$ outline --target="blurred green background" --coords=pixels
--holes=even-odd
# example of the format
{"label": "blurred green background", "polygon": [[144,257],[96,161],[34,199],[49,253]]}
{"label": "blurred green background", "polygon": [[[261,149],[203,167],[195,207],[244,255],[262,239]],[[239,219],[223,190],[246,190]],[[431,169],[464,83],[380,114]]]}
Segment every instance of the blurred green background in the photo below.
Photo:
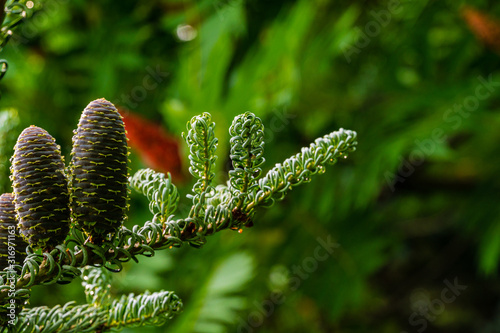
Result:
{"label": "blurred green background", "polygon": [[[249,110],[261,117],[266,127],[266,170],[321,136],[341,127],[358,131],[359,150],[270,209],[257,214],[254,227],[240,233],[227,231],[211,237],[202,249],[186,248],[158,252],[154,258],[140,258],[140,264],[129,264],[114,278],[114,294],[164,289],[174,291],[184,300],[185,311],[162,328],[127,329],[123,332],[476,332],[485,333],[500,332],[500,282],[497,275],[500,252],[500,57],[494,44],[500,49],[500,26],[472,13],[469,5],[500,21],[500,3],[492,0],[460,1],[376,1],[291,0],[287,1],[244,0],[179,1],[48,0],[34,3],[37,10],[17,31],[0,56],[8,60],[10,69],[0,83],[2,110],[16,109],[21,123],[8,123],[18,133],[31,123],[46,129],[55,137],[67,159],[71,148],[72,132],[85,105],[100,96],[146,119],[162,124],[166,131],[179,140],[185,179],[177,184],[184,195],[189,193],[192,183],[187,175],[187,151],[179,137],[190,117],[206,111],[213,115],[219,136],[218,183],[228,180],[228,128],[234,116]],[[73,300],[84,302],[83,289],[76,283],[63,286],[39,286],[33,289],[32,305],[53,305]],[[150,218],[145,199],[133,193],[128,225],[141,224]],[[7,192],[7,159],[13,143],[2,141],[2,185]],[[329,240],[335,243],[332,253],[318,261],[318,246]],[[132,173],[145,166],[136,151],[132,153]],[[476,36],[467,24],[464,15],[483,33]],[[185,214],[190,200],[184,199],[179,214]]]}

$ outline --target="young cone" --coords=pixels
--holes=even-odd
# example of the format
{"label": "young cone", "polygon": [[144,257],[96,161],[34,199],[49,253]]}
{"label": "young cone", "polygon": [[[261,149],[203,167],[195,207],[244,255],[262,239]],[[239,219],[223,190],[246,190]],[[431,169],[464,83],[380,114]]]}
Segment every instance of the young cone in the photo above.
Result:
{"label": "young cone", "polygon": [[49,251],[64,241],[69,230],[69,199],[67,183],[67,179],[64,173],[64,164],[59,147],[52,136],[42,128],[31,126],[23,131],[19,137],[14,149],[14,154],[12,158],[11,177],[13,184],[15,199],[15,207],[21,232],[23,236],[33,248],[40,248],[44,251]]}
{"label": "young cone", "polygon": [[128,148],[124,125],[122,118],[113,104],[104,99],[99,99],[90,103],[83,112],[73,139],[72,157],[70,167],[70,188],[72,217],[77,227],[91,237],[91,241],[96,244],[111,239],[117,230],[121,227],[126,216],[128,193],[127,187],[128,181]]}

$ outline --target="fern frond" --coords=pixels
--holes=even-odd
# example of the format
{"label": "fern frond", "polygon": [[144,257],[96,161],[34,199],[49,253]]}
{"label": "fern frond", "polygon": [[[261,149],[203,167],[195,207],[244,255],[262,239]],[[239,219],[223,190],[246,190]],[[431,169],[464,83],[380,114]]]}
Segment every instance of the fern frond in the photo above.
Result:
{"label": "fern frond", "polygon": [[169,216],[175,212],[179,199],[179,194],[176,187],[172,182],[170,173],[169,172],[165,178],[165,174],[157,172],[151,169],[142,169],[135,173],[134,176],[129,178],[129,180],[131,187],[148,198],[149,204],[149,208],[152,214],[159,216],[160,221],[165,222]]}
{"label": "fern frond", "polygon": [[228,324],[234,324],[238,319],[238,311],[243,310],[247,305],[243,293],[245,288],[252,279],[256,272],[255,259],[249,254],[245,252],[239,252],[233,254],[217,263],[207,277],[203,284],[199,286],[192,297],[193,301],[188,305],[187,303],[182,317],[177,320],[171,330],[173,332],[194,332],[198,333],[207,332],[226,332]]}

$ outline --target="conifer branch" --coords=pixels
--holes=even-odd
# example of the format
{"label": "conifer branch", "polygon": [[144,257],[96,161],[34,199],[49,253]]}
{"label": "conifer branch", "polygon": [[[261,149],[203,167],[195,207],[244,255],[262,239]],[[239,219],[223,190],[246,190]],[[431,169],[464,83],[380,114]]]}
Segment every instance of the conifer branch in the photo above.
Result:
{"label": "conifer branch", "polygon": [[99,268],[88,266],[82,270],[82,283],[88,304],[91,304],[97,307],[101,305],[108,306],[111,300],[110,292],[111,284],[112,277],[110,272],[103,268]]}
{"label": "conifer branch", "polygon": [[235,209],[240,212],[249,192],[251,194],[258,185],[257,180],[262,171],[260,167],[264,162],[264,127],[260,119],[250,112],[246,112],[245,114],[237,116],[234,120],[229,131],[231,135],[230,143],[231,147],[230,155],[233,165],[233,170],[229,171],[231,191],[237,202]]}
{"label": "conifer branch", "polygon": [[[69,239],[46,252],[34,252],[29,246],[24,265],[15,267],[16,292],[15,299],[24,300],[29,296],[30,288],[38,284],[67,283],[81,274],[81,269],[86,266],[100,266],[112,271],[120,271],[123,263],[132,260],[137,261],[138,255],[153,256],[155,251],[187,244],[198,248],[206,242],[206,236],[225,229],[235,229],[252,225],[252,217],[257,207],[269,207],[276,201],[281,199],[294,187],[310,181],[312,176],[325,172],[325,167],[336,163],[339,158],[346,158],[349,152],[354,151],[357,144],[355,132],[341,129],[320,138],[297,154],[278,164],[262,178],[258,179],[264,159],[263,125],[260,119],[248,111],[234,120],[230,130],[231,138],[231,154],[234,170],[230,171],[228,185],[212,186],[215,165],[217,141],[214,134],[214,125],[208,113],[193,118],[188,124],[188,132],[184,136],[190,150],[190,171],[197,180],[193,188],[193,204],[190,214],[185,218],[175,219],[173,214],[177,206],[179,195],[169,176],[149,170],[141,170],[129,179],[130,185],[148,198],[153,218],[142,226],[134,226],[131,230],[122,226],[109,240],[101,236],[99,243],[95,243],[81,231],[73,227]],[[72,303],[50,309],[43,307],[23,311],[18,322],[24,333],[35,331],[43,326],[50,332],[68,332],[101,331],[133,325],[158,324],[179,312],[182,304],[178,298],[170,292],[124,296],[119,300],[112,301],[107,293],[110,274],[101,268],[84,270],[84,285],[87,295],[88,304],[78,306]],[[8,271],[0,271],[0,304],[5,304],[9,294]]]}
{"label": "conifer branch", "polygon": [[176,187],[172,182],[170,173],[166,176],[151,169],[141,169],[134,176],[129,178],[130,186],[147,197],[149,201],[149,209],[153,215],[158,215],[160,221],[165,222],[168,217],[175,212],[179,201],[179,194]]}
{"label": "conifer branch", "polygon": [[[123,262],[131,260],[137,261],[136,256],[141,255],[151,256],[157,250],[169,247],[180,247],[184,242],[196,247],[202,245],[206,236],[218,231],[229,228],[235,229],[248,222],[235,220],[230,212],[236,207],[228,192],[223,187],[219,187],[210,201],[210,204],[204,214],[210,218],[206,221],[194,221],[188,218],[175,220],[171,217],[164,223],[155,219],[146,223],[143,227],[132,230],[123,227],[119,232],[118,241],[116,246],[111,243],[105,243],[101,248],[89,243],[85,243],[84,239],[77,231],[73,230],[71,240],[65,244],[75,243],[79,251],[74,251],[68,246],[60,246],[42,257],[33,255],[29,256],[27,262],[38,262],[38,269],[31,269],[26,264],[23,269],[24,274],[17,282],[17,288],[21,289],[45,282],[53,281],[54,277],[60,278],[66,273],[70,276],[72,267],[82,267],[86,265],[105,265],[109,263],[120,268]],[[325,166],[333,164],[341,157],[346,158],[347,154],[355,149],[356,141],[356,133],[351,131],[341,130],[318,139],[307,148],[303,148],[301,152],[277,165],[267,173],[265,177],[259,180],[259,188],[253,193],[248,193],[249,201],[245,211],[250,212],[259,206],[267,206],[284,198],[285,194],[293,187],[309,181],[313,175],[324,172]],[[51,262],[55,262],[59,268],[51,268]],[[219,207],[213,206],[218,198]],[[5,291],[0,294],[0,299],[5,296]],[[204,227],[212,224],[212,228]],[[221,198],[226,195],[226,199]]]}
{"label": "conifer branch", "polygon": [[92,332],[104,332],[113,329],[120,329],[124,327],[137,327],[147,325],[162,325],[166,320],[170,319],[182,310],[182,302],[174,293],[166,291],[152,293],[146,292],[137,296],[130,294],[112,302],[107,306],[95,306],[91,304],[77,305],[72,301],[62,306],[58,305],[52,308],[44,307],[38,307],[23,311],[15,327],[16,331],[20,333],[42,332],[46,333],[57,332],[71,333]]}
{"label": "conifer branch", "polygon": [[339,158],[347,158],[349,153],[355,150],[357,143],[357,133],[349,130],[345,130],[341,128],[340,130],[329,134],[317,139],[308,147],[301,148],[301,152],[287,159],[283,163],[279,163],[264,176],[259,182],[259,190],[249,194],[251,199],[245,210],[250,211],[259,206],[271,207],[276,200],[280,202],[292,188],[311,181],[311,176],[324,173],[326,166],[335,164]]}
{"label": "conifer branch", "polygon": [[203,113],[202,115],[193,117],[187,125],[188,132],[183,134],[190,151],[189,157],[190,163],[189,171],[197,180],[193,187],[193,191],[194,195],[187,196],[193,200],[193,207],[188,217],[196,217],[205,205],[205,196],[210,192],[212,180],[215,176],[215,162],[217,158],[215,154],[218,142],[214,132],[215,124],[211,119],[210,113]]}

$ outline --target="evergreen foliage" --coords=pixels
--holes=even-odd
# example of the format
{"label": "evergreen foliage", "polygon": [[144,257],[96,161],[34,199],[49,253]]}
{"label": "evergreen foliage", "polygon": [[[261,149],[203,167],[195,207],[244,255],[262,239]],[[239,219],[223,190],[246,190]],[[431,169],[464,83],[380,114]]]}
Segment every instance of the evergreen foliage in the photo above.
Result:
{"label": "evergreen foliage", "polygon": [[[130,195],[130,210],[123,227],[129,230],[110,243],[94,247],[79,230],[71,229],[70,241],[41,256],[30,249],[27,260],[35,270],[46,259],[40,278],[53,268],[46,283],[71,281],[81,272],[70,264],[109,259],[106,266],[124,271],[114,275],[110,296],[172,289],[184,300],[183,313],[167,323],[167,327],[125,328],[125,333],[184,333],[194,328],[204,333],[253,332],[412,332],[423,331],[493,333],[500,321],[498,290],[500,212],[497,207],[498,180],[499,68],[500,2],[491,0],[445,1],[221,0],[155,0],[91,1],[33,0],[34,8],[9,7],[2,25],[2,35],[10,39],[1,52],[1,73],[7,73],[0,81],[2,110],[15,107],[15,112],[0,111],[0,194],[13,192],[7,176],[12,149],[22,129],[34,123],[54,135],[69,163],[73,129],[90,96],[107,96],[123,114],[137,115],[157,128],[133,121],[141,146],[134,146],[131,127],[127,128],[132,149],[130,167],[134,172],[147,166],[172,177],[181,198],[171,219],[149,211],[149,200],[133,190]],[[232,170],[230,120],[249,109],[264,123],[265,160],[261,175],[319,137],[339,127],[355,129],[363,138],[356,154],[301,189],[290,187],[282,205],[237,217],[241,221],[228,227],[243,231],[212,234],[208,225],[204,243],[194,230],[209,209],[208,222],[222,202],[221,216],[236,216],[228,207],[235,195],[227,173]],[[188,218],[193,200],[184,198],[196,181],[190,182],[188,148],[170,149],[159,133],[166,132],[176,148],[189,119],[206,111],[210,112],[218,142],[214,178],[197,220]],[[249,284],[238,284],[225,296],[242,298],[238,302],[216,303],[233,321],[221,321],[211,300],[218,290],[210,279],[232,255],[248,255],[255,264]],[[53,307],[75,299],[77,305],[87,303],[79,282],[61,286],[19,287],[18,296],[30,294],[30,307]],[[340,246],[311,273],[298,271],[326,237]],[[454,280],[469,287],[452,302],[439,307],[445,279]],[[131,243],[137,244],[126,264],[112,256]],[[155,245],[142,239],[160,238],[164,228],[174,236]],[[18,120],[7,137],[2,133],[6,118]],[[284,296],[283,303],[268,307],[273,292]],[[192,250],[180,236],[181,231],[203,250]],[[233,283],[230,267],[217,280],[227,284]],[[234,270],[242,270],[242,256],[239,261],[229,260]],[[9,26],[25,12],[25,18],[13,30]],[[65,257],[65,270],[54,263]],[[27,266],[22,283],[30,284]],[[28,1],[6,0],[7,6]],[[174,168],[158,168],[168,160]]]}
{"label": "evergreen foliage", "polygon": [[[130,180],[130,185],[148,198],[153,219],[131,230],[121,225],[127,205],[127,190],[122,179],[127,172],[127,149],[122,120],[111,103],[101,99],[90,103],[84,112],[74,139],[71,165],[68,170],[72,199],[70,204],[67,191],[68,181],[63,172],[63,164],[59,149],[50,135],[39,127],[31,126],[20,135],[12,161],[15,196],[11,196],[16,203],[19,226],[30,242],[22,269],[16,272],[11,265],[0,273],[2,308],[6,314],[12,298],[22,307],[29,295],[31,287],[39,284],[68,283],[77,276],[82,276],[88,304],[76,305],[72,302],[52,308],[40,307],[23,310],[17,319],[2,321],[6,327],[15,327],[20,332],[89,332],[147,325],[160,325],[182,310],[182,302],[174,293],[164,291],[139,295],[129,294],[113,301],[110,296],[111,274],[105,270],[120,271],[123,263],[132,259],[137,262],[137,255],[153,256],[156,250],[181,246],[184,242],[199,248],[206,242],[206,237],[224,229],[238,229],[243,225],[249,226],[249,218],[259,206],[270,207],[275,200],[282,200],[290,188],[309,181],[311,177],[356,148],[356,133],[342,129],[317,140],[309,147],[270,170],[263,178],[259,179],[263,157],[263,122],[250,111],[235,118],[231,127],[231,157],[235,169],[230,172],[229,191],[225,185],[213,186],[217,140],[214,133],[215,124],[208,113],[193,118],[188,124],[185,136],[189,149],[190,171],[196,180],[192,194],[188,195],[193,204],[187,218],[174,219],[174,214],[180,196],[170,177],[150,169],[140,170]],[[221,295],[214,294],[212,301],[233,303],[226,293],[233,289],[221,286]],[[73,209],[72,217],[73,227],[70,237],[63,241],[67,233],[61,232],[61,225],[68,228],[69,206]],[[14,274],[16,295],[10,294],[8,274]],[[240,307],[235,305],[228,308],[230,314]],[[53,224],[45,228],[46,220]],[[245,283],[239,278],[238,286]],[[89,213],[97,209],[99,214]]]}
{"label": "evergreen foliage", "polygon": [[176,187],[172,182],[170,174],[166,176],[151,169],[142,169],[135,173],[133,177],[130,178],[130,185],[137,191],[146,196],[149,202],[149,208],[151,213],[155,215],[161,222],[165,222],[176,210],[179,199],[179,194]]}

